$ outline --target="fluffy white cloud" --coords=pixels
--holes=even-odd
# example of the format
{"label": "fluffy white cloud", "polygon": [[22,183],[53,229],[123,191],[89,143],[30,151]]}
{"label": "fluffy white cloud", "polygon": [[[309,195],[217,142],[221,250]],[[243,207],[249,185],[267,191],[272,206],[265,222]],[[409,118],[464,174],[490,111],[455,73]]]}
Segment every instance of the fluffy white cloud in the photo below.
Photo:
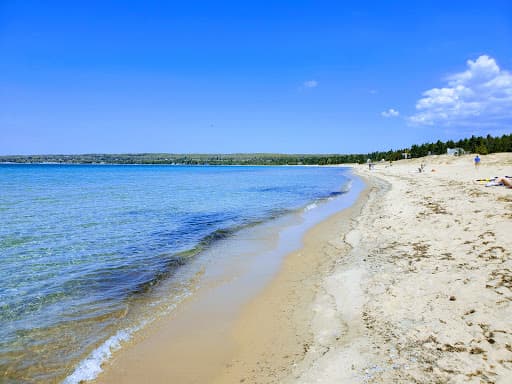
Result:
{"label": "fluffy white cloud", "polygon": [[308,80],[303,83],[303,86],[306,88],[314,88],[318,86],[319,84],[319,82],[315,80]]}
{"label": "fluffy white cloud", "polygon": [[512,74],[508,71],[501,69],[493,58],[483,54],[475,60],[467,60],[467,70],[446,77],[446,86],[442,88],[435,88],[425,91],[422,98],[416,104],[417,113],[409,117],[409,121],[415,124],[430,125],[437,124],[446,126],[455,125],[498,125],[506,120],[512,119]]}
{"label": "fluffy white cloud", "polygon": [[381,112],[381,116],[388,118],[392,117],[396,117],[399,116],[399,111],[396,110],[392,108],[391,108],[386,111]]}

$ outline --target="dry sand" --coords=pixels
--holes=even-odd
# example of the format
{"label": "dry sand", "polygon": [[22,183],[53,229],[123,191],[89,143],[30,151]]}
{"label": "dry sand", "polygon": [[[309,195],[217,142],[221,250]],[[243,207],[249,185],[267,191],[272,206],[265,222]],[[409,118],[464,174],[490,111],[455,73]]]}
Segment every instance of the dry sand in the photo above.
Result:
{"label": "dry sand", "polygon": [[[439,156],[379,165],[371,172],[362,166],[356,169],[373,183],[386,182],[384,193],[368,201],[352,229],[344,238],[353,248],[347,256],[342,255],[333,272],[324,277],[313,308],[318,318],[329,316],[337,319],[312,324],[315,342],[304,359],[285,382],[312,383],[512,383],[512,190],[502,187],[486,187],[475,179],[512,174],[512,154],[483,155],[480,169],[474,169],[471,156],[453,157]],[[349,336],[341,334],[339,339],[324,341],[324,335],[346,328]],[[417,173],[421,162],[426,162],[425,173]]]}
{"label": "dry sand", "polygon": [[[512,190],[501,187],[485,187],[475,179],[512,174],[512,154],[482,155],[482,166],[474,170],[471,156],[454,157],[442,156],[380,164],[371,172],[361,165],[354,170],[367,180],[368,187],[356,205],[319,224],[306,234],[303,248],[287,257],[277,277],[255,298],[244,307],[224,342],[232,346],[228,355],[220,357],[216,371],[211,369],[203,383],[512,383]],[[160,349],[159,365],[173,361]],[[201,356],[190,363],[190,368],[202,369]],[[424,160],[426,172],[418,173],[417,169]],[[152,353],[149,345],[145,353]]]}

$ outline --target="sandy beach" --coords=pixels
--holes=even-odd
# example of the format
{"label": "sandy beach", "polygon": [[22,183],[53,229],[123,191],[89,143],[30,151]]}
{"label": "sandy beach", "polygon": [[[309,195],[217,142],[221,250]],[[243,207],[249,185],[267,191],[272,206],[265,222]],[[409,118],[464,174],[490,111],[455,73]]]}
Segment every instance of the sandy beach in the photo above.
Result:
{"label": "sandy beach", "polygon": [[[204,346],[215,349],[215,344],[229,345],[212,365],[201,360],[203,355],[191,354],[190,366],[180,368],[184,379],[187,372],[204,370],[197,381],[185,379],[181,382],[250,383],[510,383],[512,374],[512,190],[502,187],[485,187],[485,183],[475,180],[512,174],[512,153],[482,156],[482,165],[475,170],[471,156],[452,157],[440,156],[378,164],[370,172],[366,166],[355,166],[354,171],[365,179],[367,187],[355,205],[331,217],[308,231],[303,240],[303,247],[286,258],[277,276],[253,299],[242,308],[222,340],[205,338]],[[166,355],[165,343],[160,342],[156,351],[147,343],[133,353],[122,373],[116,368],[117,358],[98,382],[119,382],[130,377],[129,366],[133,365],[138,378],[144,377],[144,358],[138,350],[152,358],[149,376],[156,380],[155,367],[169,364],[176,356]],[[187,353],[202,346],[182,347]],[[425,163],[424,172],[418,172],[421,162]]]}
{"label": "sandy beach", "polygon": [[[453,157],[441,156],[379,164],[371,172],[361,165],[354,170],[367,179],[368,187],[357,205],[321,224],[307,234],[302,251],[289,256],[277,279],[245,311],[235,332],[239,347],[236,357],[216,383],[435,383],[510,383],[512,375],[512,259],[512,191],[503,187],[489,187],[475,180],[511,174],[512,154],[496,154],[482,157],[482,166],[475,170],[471,156]],[[424,161],[425,173],[417,170]]]}

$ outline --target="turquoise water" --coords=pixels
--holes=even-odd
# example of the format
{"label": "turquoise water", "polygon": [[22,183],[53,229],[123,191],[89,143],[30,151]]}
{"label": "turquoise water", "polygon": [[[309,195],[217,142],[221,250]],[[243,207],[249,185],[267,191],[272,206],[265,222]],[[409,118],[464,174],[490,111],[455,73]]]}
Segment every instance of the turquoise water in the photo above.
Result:
{"label": "turquoise water", "polygon": [[[230,236],[239,229],[305,207],[312,202],[339,194],[346,189],[349,178],[346,169],[311,167],[223,167],[72,165],[0,165],[0,353],[0,372],[5,382],[56,382],[68,376],[79,362],[126,325],[127,317],[148,303],[142,299],[150,296],[162,283],[179,278],[180,266],[188,263],[196,254],[217,240]],[[181,296],[184,292],[176,289],[174,296]]]}

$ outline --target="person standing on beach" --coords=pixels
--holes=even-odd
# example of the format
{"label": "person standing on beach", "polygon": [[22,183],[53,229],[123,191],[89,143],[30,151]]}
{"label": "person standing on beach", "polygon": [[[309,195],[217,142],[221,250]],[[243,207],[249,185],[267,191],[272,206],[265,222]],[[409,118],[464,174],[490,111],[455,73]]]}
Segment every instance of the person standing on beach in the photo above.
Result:
{"label": "person standing on beach", "polygon": [[475,158],[474,159],[474,164],[476,169],[478,169],[481,160],[478,154],[477,154]]}

